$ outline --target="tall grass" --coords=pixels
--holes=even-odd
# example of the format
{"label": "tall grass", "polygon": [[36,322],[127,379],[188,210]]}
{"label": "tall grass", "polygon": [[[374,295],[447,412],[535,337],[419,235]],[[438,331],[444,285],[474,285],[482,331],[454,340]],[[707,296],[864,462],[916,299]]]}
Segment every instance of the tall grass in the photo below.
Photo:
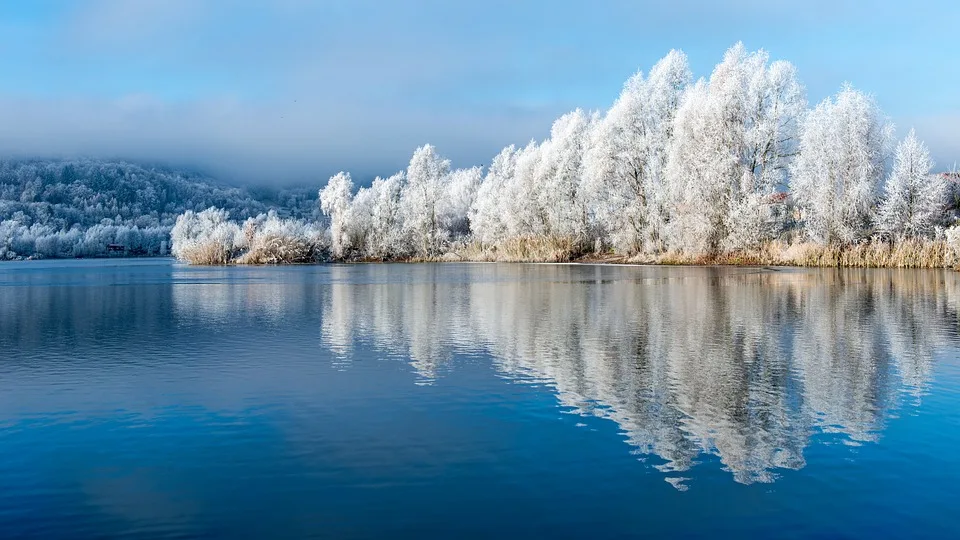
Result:
{"label": "tall grass", "polygon": [[574,260],[584,255],[585,251],[580,243],[573,239],[564,237],[551,236],[547,237],[525,237],[513,238],[494,245],[484,245],[474,242],[453,251],[462,260],[492,262],[565,262]]}
{"label": "tall grass", "polygon": [[234,261],[238,264],[258,265],[299,264],[317,262],[320,255],[318,246],[306,238],[278,234],[266,233],[253,236],[249,241],[249,250]]}
{"label": "tall grass", "polygon": [[944,240],[906,240],[894,243],[876,241],[844,246],[827,246],[810,243],[785,244],[771,241],[760,253],[761,264],[769,264],[785,266],[871,268],[936,268],[953,267],[956,258],[953,250]]}
{"label": "tall grass", "polygon": [[233,259],[233,251],[230,246],[214,239],[207,239],[209,240],[198,242],[193,242],[188,245],[181,247],[177,255],[179,259],[193,265],[225,265],[230,263]]}
{"label": "tall grass", "polygon": [[800,242],[770,241],[755,249],[712,255],[691,255],[678,252],[670,252],[654,255],[617,256],[587,253],[570,240],[559,238],[520,238],[494,246],[484,246],[474,243],[457,250],[456,254],[460,260],[510,262],[559,262],[572,261],[675,265],[754,265],[820,267],[883,268],[952,268],[960,264],[960,246],[954,246],[943,240],[906,240],[894,243],[876,241],[840,246]]}

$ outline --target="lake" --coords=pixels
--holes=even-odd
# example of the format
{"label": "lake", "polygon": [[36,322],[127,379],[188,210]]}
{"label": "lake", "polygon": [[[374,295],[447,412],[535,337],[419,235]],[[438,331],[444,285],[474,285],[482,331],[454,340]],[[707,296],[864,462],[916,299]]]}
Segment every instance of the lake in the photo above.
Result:
{"label": "lake", "polygon": [[209,268],[146,260],[0,262],[0,538],[475,538],[784,537],[879,538],[960,536],[957,497],[960,481],[960,274],[948,271],[724,268],[506,264],[399,264]]}

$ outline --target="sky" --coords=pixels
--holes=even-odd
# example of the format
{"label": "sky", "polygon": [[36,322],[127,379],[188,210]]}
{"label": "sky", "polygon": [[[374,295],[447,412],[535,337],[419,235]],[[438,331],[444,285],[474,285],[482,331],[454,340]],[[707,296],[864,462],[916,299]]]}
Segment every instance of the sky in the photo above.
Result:
{"label": "sky", "polygon": [[912,126],[928,144],[940,170],[960,162],[960,2],[946,0],[778,2],[774,0],[695,1],[563,0],[540,1],[398,0],[0,0],[0,157],[88,157],[115,158],[194,169],[237,182],[322,185],[331,174],[347,169],[359,180],[400,171],[417,145],[432,143],[457,166],[486,165],[503,146],[545,138],[554,119],[571,109],[606,110],[630,75],[649,68],[672,48],[688,54],[695,75],[707,77],[726,49],[738,41],[796,64],[811,105],[836,92],[845,81],[875,97],[902,137]]}

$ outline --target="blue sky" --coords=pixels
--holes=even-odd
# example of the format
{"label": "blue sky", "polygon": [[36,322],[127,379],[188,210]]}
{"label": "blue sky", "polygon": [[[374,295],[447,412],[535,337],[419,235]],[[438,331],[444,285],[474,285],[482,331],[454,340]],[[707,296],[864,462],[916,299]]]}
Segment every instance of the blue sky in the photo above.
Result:
{"label": "blue sky", "polygon": [[0,155],[120,157],[201,168],[229,179],[269,182],[305,181],[320,185],[330,174],[345,168],[361,178],[398,171],[416,146],[430,141],[459,166],[487,163],[502,146],[545,136],[553,119],[572,108],[606,109],[630,73],[648,68],[673,47],[686,51],[697,76],[707,76],[726,48],[738,40],[796,64],[812,104],[836,91],[844,81],[873,94],[904,135],[911,126],[928,142],[941,169],[960,161],[960,39],[956,38],[960,1],[887,2],[811,1],[802,3],[746,0],[727,2],[594,0],[590,2],[453,1],[159,0],[4,0],[0,6]]}

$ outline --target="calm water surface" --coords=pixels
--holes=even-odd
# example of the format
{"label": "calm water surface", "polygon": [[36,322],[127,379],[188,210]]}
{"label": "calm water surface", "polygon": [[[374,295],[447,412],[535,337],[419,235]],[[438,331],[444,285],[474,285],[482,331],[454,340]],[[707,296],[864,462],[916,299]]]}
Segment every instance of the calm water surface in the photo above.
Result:
{"label": "calm water surface", "polygon": [[534,537],[571,538],[646,537],[959,537],[960,476],[960,273],[936,271],[786,270],[528,265],[342,265],[271,268],[192,268],[161,261],[0,262],[0,538],[403,538]]}

